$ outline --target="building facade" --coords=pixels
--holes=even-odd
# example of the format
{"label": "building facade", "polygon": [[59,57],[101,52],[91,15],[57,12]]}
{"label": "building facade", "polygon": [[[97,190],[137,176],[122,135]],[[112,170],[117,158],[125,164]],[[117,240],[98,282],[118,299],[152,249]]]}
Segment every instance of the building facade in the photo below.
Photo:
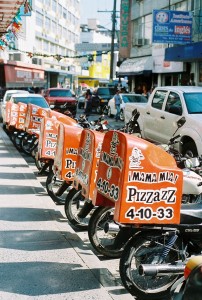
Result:
{"label": "building facade", "polygon": [[[173,56],[177,49],[181,53],[187,53],[187,49],[198,43],[198,49],[202,40],[202,0],[164,0],[160,1],[156,0],[122,0],[121,5],[120,46],[120,52],[119,63],[120,61],[119,77],[127,76],[131,90],[135,90],[135,88],[141,84],[145,84],[149,89],[153,86],[158,85],[186,85],[192,83],[198,85],[202,85],[201,66],[202,55],[194,55],[195,51],[188,51],[192,52],[189,56],[183,55],[180,57]],[[193,16],[192,33],[192,39],[189,44],[183,45],[168,43],[152,43],[153,25],[153,10],[162,10],[190,12]]]}
{"label": "building facade", "polygon": [[[69,86],[73,88],[77,83],[76,81],[77,76],[80,72],[80,67],[75,58],[76,54],[75,48],[75,44],[79,42],[80,30],[80,0],[32,0],[32,9],[31,16],[22,16],[22,29],[15,40],[13,41],[12,45],[6,54],[4,52],[1,62],[2,64],[11,63],[11,61],[17,61],[20,68],[20,62],[22,62],[22,71],[26,62],[31,69],[39,68],[44,70],[44,80],[40,82],[40,86],[46,87],[63,86]],[[30,85],[35,86],[39,82],[30,82],[29,78],[32,78],[24,71],[25,77],[24,83],[21,80],[21,85],[26,86]]]}

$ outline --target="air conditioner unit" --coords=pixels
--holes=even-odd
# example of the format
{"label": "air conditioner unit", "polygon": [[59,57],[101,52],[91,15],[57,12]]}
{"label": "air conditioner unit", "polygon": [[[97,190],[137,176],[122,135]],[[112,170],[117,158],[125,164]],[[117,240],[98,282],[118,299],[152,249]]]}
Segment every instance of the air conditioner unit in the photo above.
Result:
{"label": "air conditioner unit", "polygon": [[144,39],[134,39],[133,42],[133,46],[143,46],[144,44]]}
{"label": "air conditioner unit", "polygon": [[42,59],[38,58],[34,58],[36,57],[32,58],[32,64],[40,65],[44,64],[43,63]]}
{"label": "air conditioner unit", "polygon": [[22,53],[9,53],[9,60],[14,61],[20,61],[25,62],[26,60],[26,54]]}

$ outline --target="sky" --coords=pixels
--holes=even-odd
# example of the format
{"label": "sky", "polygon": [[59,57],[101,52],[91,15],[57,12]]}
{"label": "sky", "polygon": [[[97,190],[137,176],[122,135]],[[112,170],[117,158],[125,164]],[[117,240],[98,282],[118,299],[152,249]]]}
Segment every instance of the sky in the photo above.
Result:
{"label": "sky", "polygon": [[[87,24],[87,19],[91,18],[95,18],[99,20],[99,24],[109,29],[113,28],[112,27],[112,22],[111,20],[113,7],[114,5],[114,0],[80,0],[80,6],[81,24]],[[116,0],[116,11],[120,11],[120,1],[122,0]],[[120,18],[117,18],[117,26],[119,26],[120,22]],[[103,11],[105,12],[98,12],[99,10]],[[117,12],[117,16],[121,15]]]}

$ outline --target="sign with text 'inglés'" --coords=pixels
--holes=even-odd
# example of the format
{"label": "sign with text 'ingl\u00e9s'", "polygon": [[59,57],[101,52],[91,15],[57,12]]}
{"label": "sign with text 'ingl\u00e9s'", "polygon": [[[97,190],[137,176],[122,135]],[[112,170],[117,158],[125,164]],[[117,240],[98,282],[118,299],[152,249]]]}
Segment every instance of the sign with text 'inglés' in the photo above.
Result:
{"label": "sign with text 'ingl\u00e9s'", "polygon": [[191,43],[192,39],[192,13],[187,11],[182,11],[160,10],[153,10],[153,35],[152,42],[155,43],[163,43],[182,44]]}

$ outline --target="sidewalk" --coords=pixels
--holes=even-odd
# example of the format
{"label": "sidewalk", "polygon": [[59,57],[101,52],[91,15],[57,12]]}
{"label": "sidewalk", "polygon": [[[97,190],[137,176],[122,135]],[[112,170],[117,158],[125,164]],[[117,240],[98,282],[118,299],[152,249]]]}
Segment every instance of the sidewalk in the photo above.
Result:
{"label": "sidewalk", "polygon": [[2,124],[0,124],[0,241],[0,299],[6,300],[43,299],[49,300],[53,299],[84,300],[128,300],[135,299],[122,287],[117,268],[118,264],[117,260],[101,261],[92,251],[89,245],[82,240],[81,237],[88,238],[86,233],[80,234],[75,232],[68,223],[65,215],[63,206],[56,206],[46,192],[40,181],[36,176],[34,172],[34,166],[29,166],[24,158],[16,149],[2,128]]}

